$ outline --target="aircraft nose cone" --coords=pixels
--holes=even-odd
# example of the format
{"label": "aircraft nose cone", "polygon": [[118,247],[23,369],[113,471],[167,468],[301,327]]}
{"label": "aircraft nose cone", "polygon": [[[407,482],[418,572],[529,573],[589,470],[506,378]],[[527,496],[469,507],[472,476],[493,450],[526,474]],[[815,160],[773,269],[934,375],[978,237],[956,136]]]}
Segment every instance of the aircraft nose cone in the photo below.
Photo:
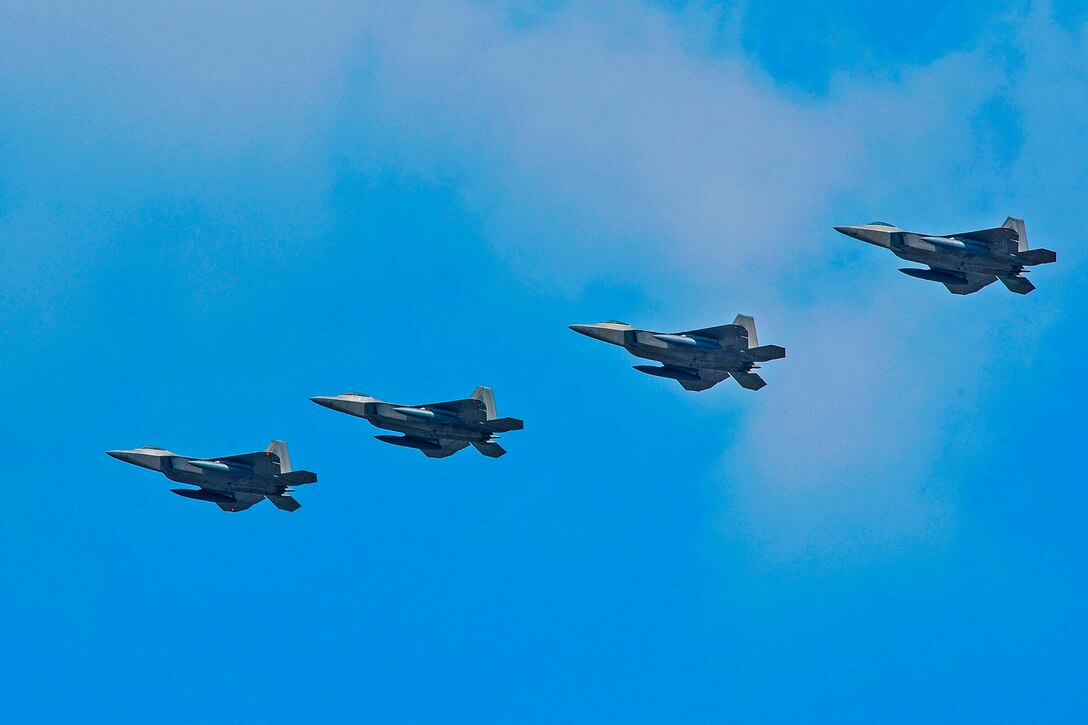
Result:
{"label": "aircraft nose cone", "polygon": [[606,342],[611,344],[624,345],[624,333],[622,329],[617,329],[605,323],[603,324],[577,324],[568,326],[574,331],[594,339]]}
{"label": "aircraft nose cone", "polygon": [[875,223],[870,225],[858,226],[835,226],[835,230],[860,241],[884,248],[890,248],[894,229],[882,223]]}
{"label": "aircraft nose cone", "polygon": [[311,401],[324,407],[330,408],[334,408],[336,400],[336,398],[331,396],[315,396],[310,398]]}
{"label": "aircraft nose cone", "polygon": [[126,451],[120,450],[113,450],[105,452],[110,456],[116,459],[124,461],[126,460],[125,455]]}

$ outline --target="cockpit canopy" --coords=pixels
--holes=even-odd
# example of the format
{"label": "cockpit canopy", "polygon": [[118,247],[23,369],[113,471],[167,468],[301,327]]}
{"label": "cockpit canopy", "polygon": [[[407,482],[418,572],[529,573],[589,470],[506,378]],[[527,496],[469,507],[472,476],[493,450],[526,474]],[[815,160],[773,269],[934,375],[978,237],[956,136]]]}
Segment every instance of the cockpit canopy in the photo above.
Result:
{"label": "cockpit canopy", "polygon": [[895,226],[887,222],[879,221],[870,222],[869,226],[876,226],[891,227]]}
{"label": "cockpit canopy", "polygon": [[601,324],[610,324],[623,325],[627,325],[627,323],[617,320],[606,320]]}

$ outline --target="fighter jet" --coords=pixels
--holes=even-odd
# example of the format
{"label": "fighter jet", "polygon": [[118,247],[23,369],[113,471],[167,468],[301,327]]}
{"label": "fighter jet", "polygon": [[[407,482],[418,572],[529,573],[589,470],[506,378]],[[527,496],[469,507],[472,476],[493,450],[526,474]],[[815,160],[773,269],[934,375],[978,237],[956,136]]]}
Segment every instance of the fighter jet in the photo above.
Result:
{"label": "fighter jet", "polygon": [[497,418],[493,389],[480,386],[468,399],[418,405],[401,405],[385,402],[361,393],[348,393],[336,396],[317,396],[310,399],[314,402],[330,409],[366,419],[376,427],[401,433],[401,436],[377,435],[378,440],[396,445],[418,449],[431,458],[445,458],[472,444],[483,455],[495,458],[507,453],[496,441],[496,433],[523,429],[523,421],[515,418]]}
{"label": "fighter jet", "polygon": [[609,321],[594,325],[578,324],[569,326],[572,330],[596,339],[623,347],[636,357],[662,362],[663,366],[635,365],[634,369],[647,374],[676,380],[688,391],[704,391],[731,376],[744,388],[757,391],[767,383],[752,370],[759,368],[756,363],[785,358],[785,348],[775,345],[759,346],[754,319],[745,315],[738,315],[732,324],[673,333],[663,333],[640,329],[619,321]]}
{"label": "fighter jet", "polygon": [[910,276],[943,284],[954,294],[964,295],[974,293],[999,279],[1011,292],[1024,295],[1035,289],[1034,285],[1021,274],[1028,272],[1024,267],[1056,262],[1056,252],[1046,249],[1029,250],[1024,220],[1010,217],[998,228],[943,235],[930,235],[905,231],[884,222],[875,222],[862,226],[838,226],[835,230],[863,241],[889,249],[897,256],[908,261],[929,265],[927,269],[901,267],[900,271]]}
{"label": "fighter jet", "polygon": [[170,480],[199,487],[195,489],[171,489],[172,492],[187,498],[215,503],[224,511],[235,512],[244,510],[266,498],[278,508],[287,511],[295,511],[302,505],[290,495],[294,486],[317,482],[317,476],[312,471],[292,470],[287,445],[284,441],[273,440],[263,452],[204,459],[181,456],[157,447],[145,446],[132,450],[108,450],[108,455],[128,463],[161,472]]}

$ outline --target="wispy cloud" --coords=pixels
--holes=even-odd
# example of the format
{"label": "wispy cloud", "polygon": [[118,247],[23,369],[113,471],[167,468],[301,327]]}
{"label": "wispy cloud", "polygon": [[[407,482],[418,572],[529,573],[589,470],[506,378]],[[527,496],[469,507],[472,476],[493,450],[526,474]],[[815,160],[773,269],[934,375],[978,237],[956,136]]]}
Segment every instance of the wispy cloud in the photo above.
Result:
{"label": "wispy cloud", "polygon": [[[200,13],[121,3],[86,23],[68,23],[63,13],[25,12],[6,28],[7,81],[30,69],[52,69],[57,81],[12,95],[16,102],[73,110],[70,129],[115,127],[115,143],[171,160],[184,148],[201,164],[236,163],[257,154],[288,174],[299,150],[323,143],[330,157],[329,168],[303,170],[320,194],[339,165],[453,182],[514,274],[571,296],[592,279],[639,285],[658,311],[647,323],[668,326],[722,322],[740,310],[758,315],[766,340],[787,345],[791,356],[767,373],[772,386],[750,400],[731,388],[703,396],[721,405],[750,405],[737,447],[724,456],[734,502],[756,539],[779,542],[777,553],[859,539],[877,545],[930,536],[933,520],[946,520],[952,501],[925,489],[947,448],[945,436],[979,388],[972,373],[1008,347],[995,328],[1028,343],[1040,332],[1022,320],[1046,302],[1008,299],[999,288],[962,301],[920,282],[894,278],[894,260],[834,235],[829,226],[879,217],[937,231],[999,223],[1006,213],[1029,215],[1030,230],[1071,231],[1030,217],[1052,199],[1077,207],[1083,198],[1084,151],[1071,142],[1086,126],[1085,34],[1057,29],[1043,8],[1031,12],[1022,27],[923,65],[899,68],[891,80],[840,72],[817,99],[784,91],[728,38],[716,54],[693,40],[691,21],[641,3],[619,8],[566,6],[520,23],[508,4],[424,0],[362,8],[332,1],[303,11],[206,3]],[[736,33],[733,19],[701,8],[697,19]]]}
{"label": "wispy cloud", "polygon": [[[864,222],[874,215],[937,232],[997,224],[1026,199],[1015,169],[1038,162],[1031,145],[1048,143],[1020,98],[1035,70],[1002,40],[948,55],[924,66],[899,68],[895,80],[837,75],[827,95],[814,100],[784,93],[744,56],[694,52],[676,18],[648,8],[606,16],[569,10],[527,30],[511,30],[495,8],[450,2],[431,5],[428,13],[395,12],[373,18],[366,59],[372,74],[363,129],[388,164],[455,178],[468,204],[479,212],[496,249],[526,276],[567,290],[591,278],[634,280],[661,306],[656,324],[711,323],[743,308],[771,321],[770,336],[790,347],[790,358],[768,374],[774,387],[752,406],[737,448],[726,453],[728,478],[745,525],[778,557],[809,547],[886,548],[950,532],[954,492],[939,484],[943,457],[964,455],[947,437],[980,391],[976,371],[1007,351],[1009,335],[1028,345],[1040,332],[1023,324],[1012,306],[1039,303],[1004,298],[1002,289],[971,299],[950,298],[943,289],[892,278],[895,261],[833,236],[830,223]],[[1059,32],[1037,11],[1023,45]],[[862,218],[830,218],[831,209],[848,210]]]}

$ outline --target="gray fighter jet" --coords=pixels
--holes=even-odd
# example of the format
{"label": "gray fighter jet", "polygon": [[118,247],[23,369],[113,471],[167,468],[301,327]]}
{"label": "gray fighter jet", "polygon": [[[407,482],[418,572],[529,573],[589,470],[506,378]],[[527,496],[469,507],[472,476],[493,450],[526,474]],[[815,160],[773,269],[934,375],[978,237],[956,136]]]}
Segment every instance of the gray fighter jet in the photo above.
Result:
{"label": "gray fighter jet", "polygon": [[1056,252],[1046,249],[1029,250],[1024,220],[1010,217],[998,228],[944,235],[929,235],[905,231],[884,222],[875,222],[862,226],[838,226],[835,230],[868,243],[889,249],[897,256],[908,261],[929,265],[928,269],[904,268],[899,270],[910,276],[943,284],[954,294],[964,295],[974,293],[999,279],[1011,292],[1024,295],[1035,289],[1034,285],[1022,275],[1029,266],[1056,262]]}
{"label": "gray fighter jet", "polygon": [[265,451],[219,458],[204,459],[181,456],[157,447],[146,446],[132,450],[108,450],[108,455],[131,464],[161,472],[170,480],[195,486],[198,489],[170,489],[174,493],[187,498],[216,503],[223,511],[234,512],[245,510],[265,498],[284,511],[295,511],[302,505],[290,495],[292,487],[316,482],[317,476],[312,471],[292,470],[286,442],[273,440]]}
{"label": "gray fighter jet", "polygon": [[433,458],[446,458],[471,444],[484,455],[495,459],[507,453],[496,441],[496,433],[523,429],[523,421],[515,418],[497,418],[493,390],[487,387],[478,387],[469,399],[418,405],[401,405],[384,402],[364,394],[351,393],[335,396],[319,396],[311,398],[313,402],[331,409],[366,419],[376,427],[399,432],[402,436],[382,435],[374,436],[380,441],[420,450],[427,456]]}
{"label": "gray fighter jet", "polygon": [[738,315],[733,324],[673,333],[662,333],[639,329],[618,321],[610,321],[593,325],[570,325],[572,330],[596,339],[621,346],[637,357],[662,362],[663,366],[636,365],[633,369],[655,376],[673,379],[688,391],[703,391],[732,376],[744,389],[757,390],[765,386],[766,382],[752,370],[759,368],[756,363],[785,358],[785,348],[775,345],[759,346],[754,319],[745,315]]}

